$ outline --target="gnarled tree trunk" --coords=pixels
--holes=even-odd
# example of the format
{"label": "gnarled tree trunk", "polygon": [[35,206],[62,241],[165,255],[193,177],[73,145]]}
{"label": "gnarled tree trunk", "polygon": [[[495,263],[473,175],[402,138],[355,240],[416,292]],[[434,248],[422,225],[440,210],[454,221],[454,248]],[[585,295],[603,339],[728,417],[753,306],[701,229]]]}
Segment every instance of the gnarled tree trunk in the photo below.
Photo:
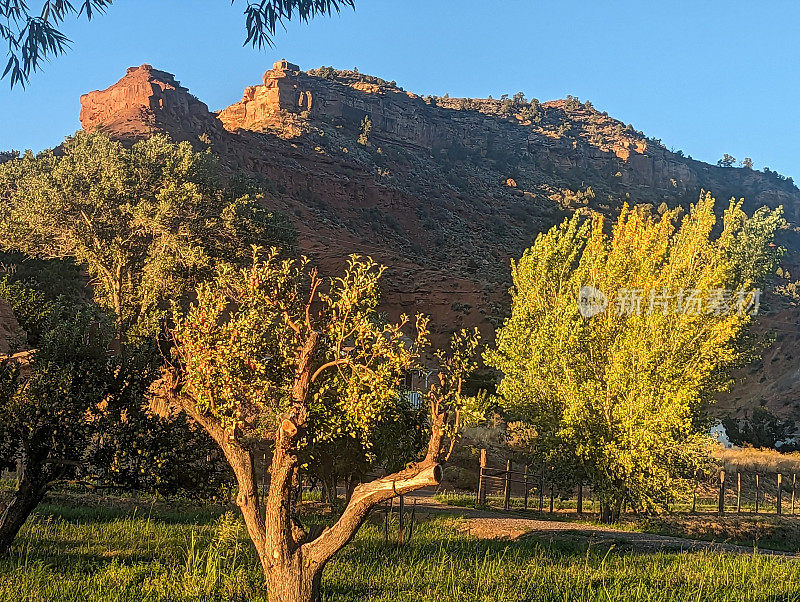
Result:
{"label": "gnarled tree trunk", "polygon": [[373,507],[391,498],[428,486],[438,485],[442,477],[442,466],[438,463],[439,443],[441,436],[440,422],[435,421],[428,454],[425,459],[401,471],[355,487],[348,503],[338,521],[315,537],[307,533],[295,517],[294,475],[298,467],[294,439],[297,432],[291,420],[284,420],[277,432],[270,471],[271,475],[269,491],[265,503],[265,514],[263,520],[259,508],[259,497],[252,453],[234,441],[213,421],[197,412],[190,399],[181,404],[216,440],[234,470],[239,489],[237,500],[251,538],[261,561],[270,602],[314,602],[320,599],[320,586],[323,570],[329,560],[353,538]]}
{"label": "gnarled tree trunk", "polygon": [[[234,433],[226,431],[216,419],[198,412],[195,401],[181,395],[174,397],[188,414],[204,427],[220,446],[233,469],[239,486],[237,501],[264,570],[267,592],[271,602],[314,602],[319,600],[322,573],[328,561],[353,538],[373,507],[394,497],[428,486],[438,485],[442,477],[442,466],[438,463],[446,414],[434,411],[431,420],[431,434],[425,459],[395,473],[355,487],[342,514],[336,522],[314,537],[305,530],[296,518],[294,490],[299,463],[297,455],[299,432],[304,427],[308,411],[306,401],[312,377],[310,361],[319,344],[319,334],[309,328],[309,333],[299,352],[290,405],[275,433],[273,454],[270,466],[270,484],[265,504],[264,519],[260,513],[259,496],[252,452],[239,443]],[[172,394],[177,391],[177,381],[158,385],[157,389],[167,388]]]}
{"label": "gnarled tree trunk", "polygon": [[10,502],[0,516],[0,553],[7,551],[28,518],[42,500],[49,487],[47,481],[36,477],[30,467],[24,465],[19,480],[19,485]]}

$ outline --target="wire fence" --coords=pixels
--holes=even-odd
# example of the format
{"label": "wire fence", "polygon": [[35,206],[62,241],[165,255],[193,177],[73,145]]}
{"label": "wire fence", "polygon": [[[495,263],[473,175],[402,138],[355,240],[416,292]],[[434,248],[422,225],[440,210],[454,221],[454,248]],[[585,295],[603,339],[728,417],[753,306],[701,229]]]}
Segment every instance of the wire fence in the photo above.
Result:
{"label": "wire fence", "polygon": [[[669,511],[700,513],[760,513],[792,516],[800,512],[800,496],[797,473],[733,470],[725,470],[697,473],[689,497],[670,502]],[[573,510],[580,514],[598,511],[599,505],[590,484],[555,478],[555,472],[540,468],[535,469],[506,460],[505,466],[489,466],[485,449],[481,450],[478,483],[475,499],[475,506],[501,505],[504,510],[517,509],[545,511]]]}

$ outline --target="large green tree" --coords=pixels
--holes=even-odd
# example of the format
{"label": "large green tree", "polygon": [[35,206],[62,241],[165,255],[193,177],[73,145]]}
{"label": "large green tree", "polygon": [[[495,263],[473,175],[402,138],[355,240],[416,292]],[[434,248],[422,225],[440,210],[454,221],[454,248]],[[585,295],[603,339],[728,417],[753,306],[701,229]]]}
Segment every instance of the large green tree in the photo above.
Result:
{"label": "large green tree", "polygon": [[[161,135],[126,147],[99,134],[78,133],[58,150],[15,158],[0,165],[0,245],[1,249],[41,260],[64,260],[62,275],[77,265],[90,280],[91,289],[75,296],[74,286],[65,288],[78,312],[103,312],[87,304],[92,298],[112,316],[113,345],[91,336],[96,345],[85,352],[104,355],[102,374],[113,375],[113,381],[98,385],[87,368],[70,384],[79,392],[63,397],[55,391],[47,403],[29,403],[29,407],[51,408],[43,414],[8,411],[15,421],[14,435],[5,442],[20,462],[24,475],[31,474],[44,456],[32,449],[23,435],[33,433],[38,445],[50,446],[50,454],[59,454],[57,435],[74,431],[80,435],[71,439],[71,461],[92,465],[88,475],[100,484],[138,487],[169,493],[191,483],[198,475],[207,474],[206,493],[221,480],[212,471],[213,443],[204,432],[192,428],[183,415],[160,416],[150,411],[148,389],[158,372],[169,342],[163,336],[172,304],[186,303],[196,284],[220,267],[250,256],[252,243],[293,245],[294,231],[288,221],[265,210],[258,199],[258,184],[221,171],[212,154],[194,151],[188,143],[174,144]],[[65,424],[58,407],[69,413],[74,404],[103,403],[104,412],[89,424],[70,414],[79,424]],[[45,357],[51,348],[32,341],[36,358]],[[30,504],[13,504],[17,518],[33,508]],[[17,304],[18,318],[24,322],[26,306]],[[183,464],[179,469],[168,461],[179,455]],[[78,319],[58,313],[67,323]],[[39,494],[27,497],[33,503],[42,498]],[[92,437],[81,428],[91,424]],[[18,393],[8,398],[17,404]]]}
{"label": "large green tree", "polygon": [[[455,334],[450,351],[439,353],[439,380],[426,394],[430,432],[425,450],[408,466],[376,480],[356,486],[338,521],[320,532],[306,531],[295,516],[298,474],[304,450],[346,438],[362,454],[374,452],[377,432],[393,419],[402,391],[403,372],[417,366],[428,339],[427,319],[418,318],[413,340],[403,333],[407,318],[387,324],[378,313],[379,279],[383,269],[367,259],[352,257],[342,277],[322,280],[305,260],[282,260],[274,250],[255,258],[251,267],[238,270],[222,269],[216,279],[198,287],[196,303],[178,317],[174,334],[176,367],[162,380],[163,394],[181,405],[220,444],[238,480],[238,503],[262,566],[270,599],[277,602],[318,600],[321,575],[326,563],[351,539],[376,503],[441,481],[444,442],[453,440],[461,423],[475,405],[461,394],[463,378],[474,369],[478,332]],[[271,449],[269,490],[262,504],[256,480],[257,462],[265,449]],[[332,446],[329,450],[340,453],[342,447]]]}
{"label": "large green tree", "polygon": [[[113,0],[41,0],[34,9],[29,0],[0,0],[0,41],[6,42],[8,59],[1,78],[9,76],[12,88],[15,84],[25,85],[33,72],[40,68],[43,63],[62,54],[68,49],[71,42],[61,30],[64,23],[70,17],[84,17],[89,21],[98,13],[103,13],[113,4]],[[321,15],[330,15],[344,7],[354,7],[354,0],[244,0],[245,27],[247,36],[245,42],[259,48],[272,44],[272,37],[278,28],[293,20],[304,22]],[[236,0],[231,0],[232,5],[237,4]]]}
{"label": "large green tree", "polygon": [[760,209],[750,218],[741,210],[741,202],[731,202],[715,232],[714,198],[705,194],[682,219],[676,209],[656,218],[642,211],[624,208],[609,233],[602,216],[585,219],[577,215],[540,236],[512,268],[512,315],[498,332],[496,349],[487,351],[485,360],[504,375],[498,390],[512,414],[531,428],[517,431],[539,453],[568,451],[600,497],[602,520],[616,520],[624,501],[649,512],[668,504],[706,457],[706,441],[699,418],[704,403],[727,382],[725,372],[749,352],[745,333],[758,302],[756,288],[771,271],[779,254],[772,243],[774,233],[782,222],[779,210]]}
{"label": "large green tree", "polygon": [[211,152],[196,152],[188,142],[174,144],[161,134],[127,147],[101,134],[79,133],[66,140],[58,152],[46,151],[37,156],[29,155],[0,165],[0,247],[43,259],[69,259],[85,268],[92,281],[96,299],[115,314],[121,339],[155,333],[171,301],[185,298],[198,281],[210,275],[217,261],[235,261],[248,255],[252,244],[277,244],[290,249],[294,242],[294,231],[289,220],[266,210],[258,200],[258,185],[222,172]]}

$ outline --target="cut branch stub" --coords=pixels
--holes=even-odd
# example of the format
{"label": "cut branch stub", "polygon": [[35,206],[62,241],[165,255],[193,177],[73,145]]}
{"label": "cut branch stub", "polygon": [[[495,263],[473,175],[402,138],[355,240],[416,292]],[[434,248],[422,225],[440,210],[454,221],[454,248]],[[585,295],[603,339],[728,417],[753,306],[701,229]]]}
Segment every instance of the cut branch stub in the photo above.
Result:
{"label": "cut branch stub", "polygon": [[298,430],[296,426],[292,421],[288,419],[284,419],[281,423],[281,431],[289,437],[294,437],[297,433]]}
{"label": "cut branch stub", "polygon": [[359,485],[354,491],[350,501],[340,518],[336,523],[322,532],[319,537],[303,545],[304,557],[308,558],[319,565],[323,565],[354,536],[359,527],[370,511],[377,504],[397,496],[428,486],[440,485],[443,475],[443,468],[439,463],[431,464],[424,462],[374,481]]}

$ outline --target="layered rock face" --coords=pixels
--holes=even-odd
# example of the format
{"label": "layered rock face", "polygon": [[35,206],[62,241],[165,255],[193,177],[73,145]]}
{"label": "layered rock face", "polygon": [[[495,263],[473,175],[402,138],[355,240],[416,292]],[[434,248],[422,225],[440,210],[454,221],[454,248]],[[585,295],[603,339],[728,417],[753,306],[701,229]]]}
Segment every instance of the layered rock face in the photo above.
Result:
{"label": "layered rock face", "polygon": [[[309,132],[309,126],[333,126],[351,133],[359,130],[365,118],[369,118],[374,146],[394,144],[412,151],[421,149],[434,155],[456,151],[473,158],[518,164],[522,189],[533,189],[554,179],[572,189],[586,182],[635,201],[669,202],[704,189],[714,191],[719,197],[744,196],[750,205],[784,206],[795,219],[800,218],[797,189],[752,170],[716,167],[678,155],[640,135],[619,132],[620,122],[582,106],[570,108],[566,100],[540,104],[544,116],[573,129],[570,135],[557,134],[545,125],[534,126],[515,113],[502,113],[500,101],[444,98],[432,102],[377,78],[351,72],[315,70],[305,74],[298,66],[282,59],[263,75],[263,85],[246,87],[242,100],[214,114],[171,75],[147,65],[129,68],[124,78],[106,90],[92,92],[81,97],[81,123],[86,130],[100,129],[121,138],[138,138],[161,130],[174,138],[195,140],[204,134],[219,142],[226,138],[224,132],[269,132],[289,139]],[[254,163],[242,155],[240,163]]]}
{"label": "layered rock face", "polygon": [[279,125],[281,110],[296,112],[308,111],[312,103],[312,92],[301,88],[299,84],[300,71],[298,66],[283,60],[275,63],[272,69],[265,72],[262,86],[250,86],[245,89],[242,100],[221,111],[217,116],[228,130],[242,129],[249,130],[257,130],[272,125]]}
{"label": "layered rock face", "polygon": [[[304,72],[284,59],[265,72],[262,85],[246,87],[242,100],[214,114],[169,74],[147,65],[130,69],[116,85],[81,97],[81,122],[86,130],[98,129],[127,142],[159,132],[216,152],[228,170],[244,170],[269,180],[263,202],[293,218],[303,251],[328,273],[339,269],[352,251],[367,254],[387,265],[384,306],[390,316],[421,311],[432,315],[437,339],[462,326],[479,325],[488,337],[508,312],[509,258],[518,257],[537,235],[577,208],[613,214],[622,203],[689,207],[703,189],[712,191],[722,204],[731,197],[745,197],[747,208],[782,205],[790,221],[800,221],[800,191],[789,180],[750,169],[722,168],[686,158],[590,106],[570,99],[541,103],[515,99],[468,99],[423,97],[403,90],[391,82],[350,71],[323,68]],[[769,360],[775,385],[752,383],[743,395],[729,397],[726,411],[741,412],[762,402],[778,411],[800,412],[800,378],[793,363]],[[792,275],[800,274],[800,235],[792,228],[782,231],[780,242],[789,249],[787,260]],[[800,334],[787,335],[766,354],[800,354]],[[575,194],[591,186],[592,194]]]}
{"label": "layered rock face", "polygon": [[[219,112],[218,118],[228,130],[266,131],[296,133],[298,121],[321,122],[357,131],[365,117],[369,118],[376,143],[394,143],[434,152],[456,148],[479,157],[508,157],[525,160],[527,169],[549,172],[570,179],[573,186],[590,174],[603,179],[617,178],[613,186],[619,190],[633,191],[652,202],[654,190],[664,200],[698,192],[702,188],[718,191],[721,197],[733,195],[745,196],[752,206],[798,205],[796,191],[775,184],[759,172],[711,166],[674,153],[642,136],[617,132],[621,122],[582,106],[570,109],[567,101],[555,101],[542,104],[543,111],[554,113],[580,131],[578,137],[554,135],[545,128],[533,127],[518,116],[499,118],[498,101],[466,99],[437,99],[434,104],[385,82],[363,81],[357,73],[322,71],[302,72],[297,65],[281,60],[263,75],[263,85],[246,87],[242,100]],[[602,141],[597,143],[592,137],[599,134]],[[583,136],[586,131],[593,132],[592,136]]]}
{"label": "layered rock face", "polygon": [[155,69],[150,65],[144,64],[138,67],[130,67],[124,77],[116,84],[102,91],[94,91],[81,96],[80,122],[85,130],[100,130],[119,138],[134,139],[165,131],[177,140],[196,139],[197,135],[218,133],[221,125],[210,113],[208,107],[193,96],[169,73]]}

